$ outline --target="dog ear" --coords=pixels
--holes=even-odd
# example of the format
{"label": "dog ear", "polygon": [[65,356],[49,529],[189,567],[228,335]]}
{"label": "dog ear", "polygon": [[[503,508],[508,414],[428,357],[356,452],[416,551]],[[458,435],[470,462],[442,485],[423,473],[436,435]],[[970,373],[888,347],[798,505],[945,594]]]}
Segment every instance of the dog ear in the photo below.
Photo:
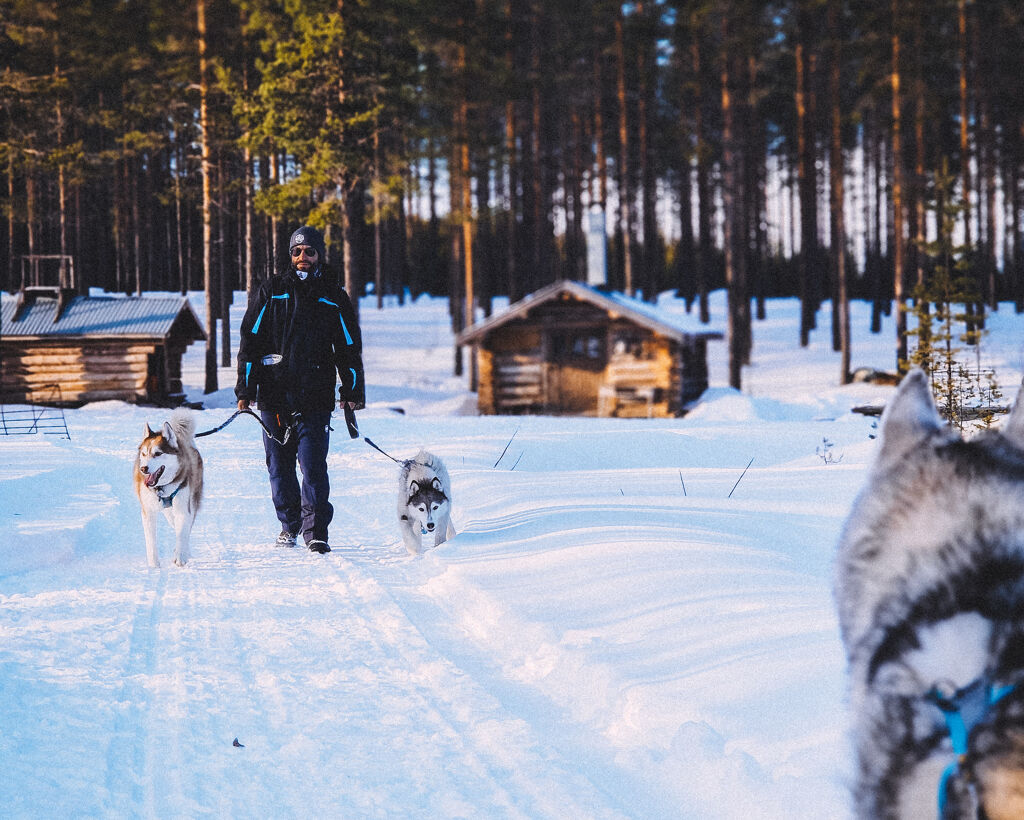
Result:
{"label": "dog ear", "polygon": [[[881,448],[878,463],[888,463],[897,459],[913,446],[932,435],[947,429],[935,405],[927,375],[921,368],[913,368],[905,376],[892,399],[886,407],[881,420]],[[950,432],[951,439],[954,434]]]}
{"label": "dog ear", "polygon": [[1003,434],[1019,447],[1024,448],[1024,386],[1022,386],[1017,395],[1014,405],[1008,418],[1002,427]]}
{"label": "dog ear", "polygon": [[435,476],[432,480],[431,484],[434,490],[444,494],[443,487],[439,479]]}
{"label": "dog ear", "polygon": [[420,492],[420,486],[418,480],[414,480],[409,483],[408,490],[407,494],[410,499],[415,495]]}
{"label": "dog ear", "polygon": [[164,422],[162,429],[163,435],[171,448],[177,449],[177,443],[175,434],[172,427],[170,426],[169,422]]}
{"label": "dog ear", "polygon": [[150,427],[147,420],[145,424],[145,433],[144,438],[149,438],[154,435],[154,431]]}

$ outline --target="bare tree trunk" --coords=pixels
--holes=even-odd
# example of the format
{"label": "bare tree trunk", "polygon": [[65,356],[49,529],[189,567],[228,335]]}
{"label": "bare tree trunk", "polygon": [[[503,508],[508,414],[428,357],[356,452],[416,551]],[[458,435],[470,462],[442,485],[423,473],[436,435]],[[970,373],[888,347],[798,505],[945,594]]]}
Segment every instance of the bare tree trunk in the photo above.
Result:
{"label": "bare tree trunk", "polygon": [[619,112],[619,153],[618,186],[619,218],[622,241],[624,288],[626,294],[632,296],[634,292],[631,243],[632,223],[631,215],[628,152],[629,147],[628,132],[628,117],[625,78],[625,61],[622,11],[615,19],[615,41],[617,68],[617,97]]}
{"label": "bare tree trunk", "polygon": [[968,82],[967,39],[967,0],[958,0],[958,52],[959,64],[960,144],[962,183],[964,245],[970,248],[972,233],[971,192],[972,188],[970,164]]}
{"label": "bare tree trunk", "polygon": [[230,328],[230,309],[233,299],[233,277],[228,276],[227,263],[227,237],[224,218],[225,204],[223,151],[219,149],[217,167],[217,186],[218,196],[217,221],[219,292],[219,309],[221,325],[221,366],[227,368],[232,366]]}
{"label": "bare tree trunk", "polygon": [[[705,324],[710,322],[708,286],[712,254],[712,211],[714,207],[710,181],[710,164],[709,149],[705,134],[702,83],[697,82],[694,105],[698,207],[698,247],[694,286],[697,293],[700,321]],[[692,68],[694,75],[699,78],[701,73],[700,36],[695,36],[691,45]],[[692,18],[694,31],[698,30],[695,13]]]}
{"label": "bare tree trunk", "polygon": [[816,184],[813,130],[809,108],[811,94],[807,84],[810,74],[805,42],[810,26],[806,11],[801,3],[800,13],[800,32],[795,51],[796,70],[797,152],[798,185],[800,209],[801,243],[799,262],[799,296],[801,304],[801,319],[799,333],[799,340],[802,347],[808,347],[810,332],[816,325],[815,317],[818,305],[817,281],[813,279],[817,254],[817,188]]}
{"label": "bare tree trunk", "polygon": [[[15,268],[14,264],[15,254],[15,208],[7,208],[7,243],[6,266],[7,277],[4,284],[9,290],[14,291],[15,275]],[[7,188],[8,202],[13,204],[15,191],[15,180],[13,158],[13,152],[9,152],[7,166]]]}
{"label": "bare tree trunk", "polygon": [[[474,319],[474,298],[473,242],[471,171],[468,124],[468,79],[467,77],[458,107],[458,127],[461,132],[459,155],[460,161],[460,208],[462,239],[464,292],[464,308],[463,317],[464,327],[472,326]],[[470,350],[470,390],[477,391],[475,357]],[[466,73],[466,55],[465,44],[461,42],[459,53],[460,68],[462,73]]]}
{"label": "bare tree trunk", "polygon": [[202,192],[204,289],[206,298],[206,332],[207,336],[204,393],[208,394],[218,390],[216,319],[215,307],[216,303],[212,266],[212,246],[211,181],[208,105],[206,21],[206,0],[197,0],[198,41],[200,64],[200,113]]}
{"label": "bare tree trunk", "polygon": [[179,283],[181,295],[186,295],[189,287],[189,280],[184,251],[183,242],[181,177],[183,165],[182,160],[183,152],[179,146],[177,150],[177,161],[174,173],[175,215],[176,231],[177,253],[179,273]]}
{"label": "bare tree trunk", "polygon": [[379,311],[383,308],[383,271],[382,248],[382,217],[380,205],[380,188],[382,176],[380,166],[382,161],[380,143],[379,118],[375,118],[375,123],[372,140],[373,144],[373,168],[374,182],[372,198],[374,233],[374,275],[376,302],[376,306]]}
{"label": "bare tree trunk", "polygon": [[[129,171],[131,180],[130,193],[131,223],[134,271],[136,295],[142,296],[143,288],[141,253],[140,202],[139,180],[141,163],[137,157],[133,157]],[[129,166],[126,162],[126,171]]]}
{"label": "bare tree trunk", "polygon": [[245,285],[247,296],[251,296],[257,288],[257,280],[254,261],[253,206],[253,200],[254,176],[252,170],[252,158],[250,149],[246,146],[243,151],[244,175],[243,203],[244,215],[244,255]]}
{"label": "bare tree trunk", "polygon": [[891,77],[892,107],[892,192],[893,238],[892,254],[893,264],[893,289],[896,314],[897,354],[896,366],[901,371],[908,359],[907,320],[904,299],[903,179],[901,129],[900,72],[900,36],[897,29],[899,5],[899,0],[892,0],[892,24],[891,45],[892,67]]}
{"label": "bare tree trunk", "polygon": [[832,62],[830,74],[831,117],[830,186],[831,242],[834,276],[836,284],[837,304],[832,316],[838,327],[840,358],[840,384],[848,384],[851,379],[850,319],[845,258],[844,164],[841,137],[841,71],[840,0],[829,0],[828,15],[828,24],[832,45]]}
{"label": "bare tree trunk", "polygon": [[737,172],[739,163],[734,132],[734,109],[730,84],[730,49],[728,45],[728,15],[724,14],[721,21],[722,37],[721,71],[720,76],[721,91],[723,167],[722,192],[725,213],[724,232],[725,271],[727,287],[728,311],[729,385],[737,390],[741,389],[742,364],[744,360],[744,350],[743,329],[740,304],[745,298],[740,267],[742,254],[737,254],[737,231],[741,224],[742,206],[739,195],[738,181],[741,175]]}
{"label": "bare tree trunk", "polygon": [[649,66],[648,53],[648,25],[647,16],[649,12],[643,2],[636,3],[636,14],[642,22],[642,31],[636,59],[638,84],[637,99],[637,142],[642,208],[643,243],[640,257],[641,265],[639,286],[647,300],[654,300],[657,290],[656,273],[660,267],[656,260],[659,245],[656,212],[656,179],[649,144],[650,123],[649,102],[651,79],[648,75]]}

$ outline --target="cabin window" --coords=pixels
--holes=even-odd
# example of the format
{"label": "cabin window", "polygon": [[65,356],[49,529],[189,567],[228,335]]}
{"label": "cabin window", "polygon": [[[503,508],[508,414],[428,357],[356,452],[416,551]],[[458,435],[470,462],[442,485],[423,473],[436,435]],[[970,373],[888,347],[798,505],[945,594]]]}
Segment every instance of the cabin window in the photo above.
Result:
{"label": "cabin window", "polygon": [[649,338],[633,331],[619,331],[613,336],[612,348],[613,354],[617,357],[626,357],[641,360],[646,360],[654,358],[654,350]]}
{"label": "cabin window", "polygon": [[583,330],[554,333],[551,337],[551,350],[553,357],[556,361],[583,360],[595,362],[605,359],[605,342],[604,337],[596,332]]}

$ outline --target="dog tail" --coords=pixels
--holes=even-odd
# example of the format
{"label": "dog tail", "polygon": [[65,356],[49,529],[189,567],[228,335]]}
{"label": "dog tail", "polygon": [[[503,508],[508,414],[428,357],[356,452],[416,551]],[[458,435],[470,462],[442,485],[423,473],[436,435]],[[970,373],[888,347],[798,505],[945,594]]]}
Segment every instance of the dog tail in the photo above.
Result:
{"label": "dog tail", "polygon": [[191,411],[186,408],[180,407],[173,410],[169,419],[169,423],[179,437],[185,441],[190,443],[194,442],[195,426],[195,420]]}

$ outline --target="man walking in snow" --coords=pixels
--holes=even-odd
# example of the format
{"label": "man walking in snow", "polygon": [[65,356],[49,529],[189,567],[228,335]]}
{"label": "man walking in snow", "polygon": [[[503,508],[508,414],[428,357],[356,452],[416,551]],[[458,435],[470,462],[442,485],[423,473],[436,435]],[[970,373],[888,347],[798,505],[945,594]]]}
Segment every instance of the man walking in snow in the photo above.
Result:
{"label": "man walking in snow", "polygon": [[[339,378],[338,407],[344,410],[361,409],[365,403],[360,330],[348,294],[329,277],[324,265],[326,245],[318,229],[304,225],[294,232],[289,241],[290,268],[264,282],[249,302],[241,325],[236,392],[239,409],[247,409],[255,400],[265,426],[277,432],[275,437],[263,435],[273,502],[282,527],[277,546],[294,546],[300,533],[310,551],[328,553],[328,527],[333,516],[326,461],[335,388]],[[302,473],[301,488],[296,473],[296,461]]]}

